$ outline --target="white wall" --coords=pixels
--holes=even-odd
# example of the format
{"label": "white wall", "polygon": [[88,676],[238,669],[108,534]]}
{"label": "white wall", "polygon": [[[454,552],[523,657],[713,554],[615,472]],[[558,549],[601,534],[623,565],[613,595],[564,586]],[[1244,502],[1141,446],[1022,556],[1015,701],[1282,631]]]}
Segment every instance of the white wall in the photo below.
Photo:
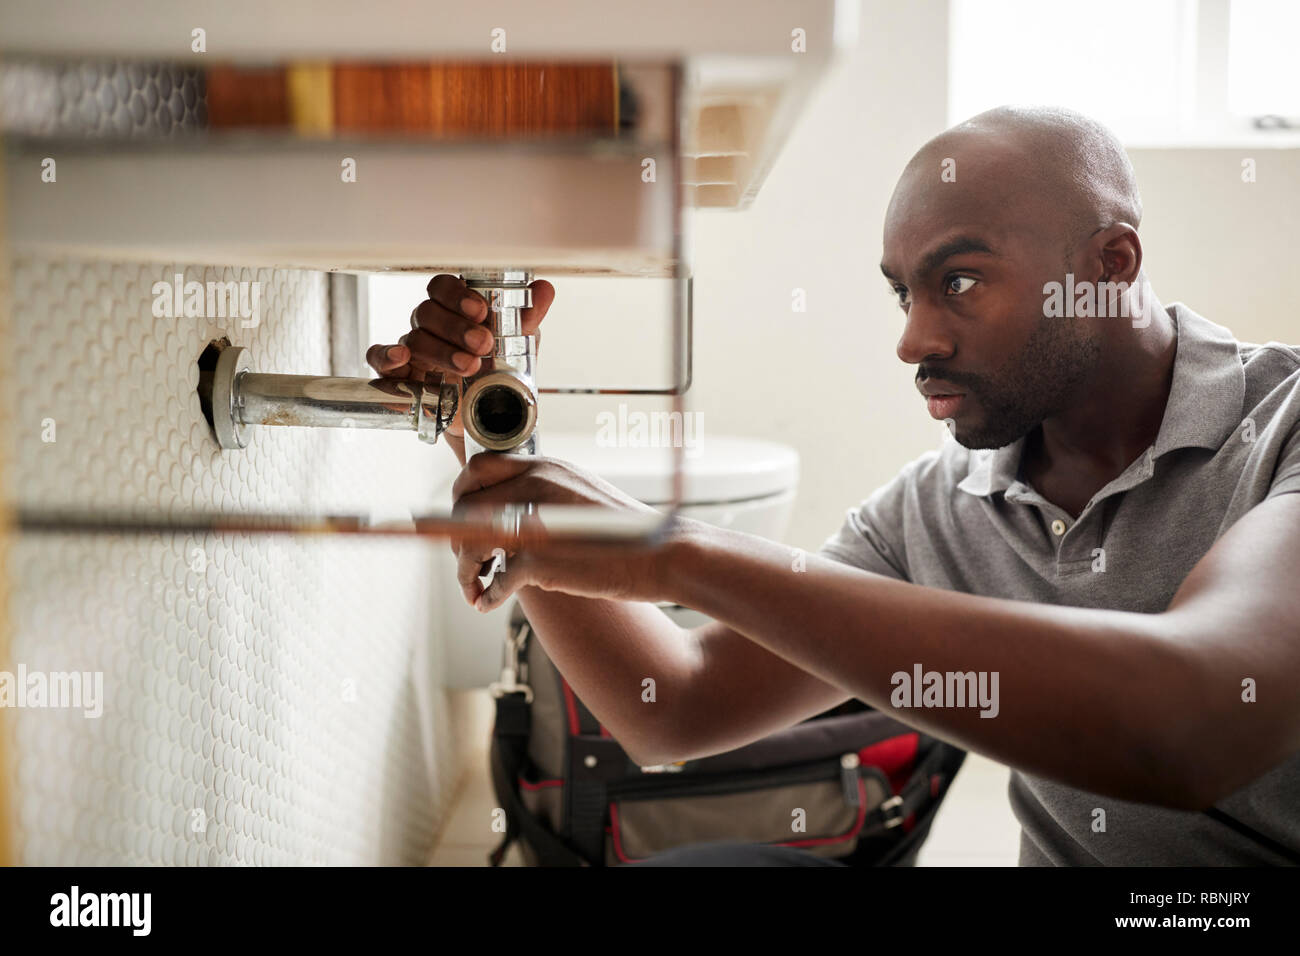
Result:
{"label": "white wall", "polygon": [[[946,96],[944,1],[925,0],[908,4],[866,3],[858,52],[836,66],[801,119],[752,208],[742,213],[709,211],[695,216],[695,380],[687,405],[705,414],[705,435],[729,433],[771,438],[792,444],[801,454],[803,479],[789,539],[792,544],[813,549],[841,522],[844,510],[942,437],[941,427],[928,418],[912,384],[912,376],[892,352],[902,322],[878,270],[882,216],[898,173],[917,146],[943,127]],[[617,405],[598,398],[551,397],[544,412],[554,427],[591,428],[597,411]],[[566,317],[561,284],[552,321],[588,325],[587,316]],[[807,290],[807,313],[794,313],[790,305],[794,288]],[[585,356],[597,362],[603,340],[596,340]]]}
{"label": "white wall", "polygon": [[[925,140],[946,128],[947,3],[937,0],[901,4],[865,0],[859,49],[827,79],[800,122],[752,208],[742,213],[709,211],[695,216],[696,333],[695,382],[687,404],[705,414],[705,435],[726,432],[775,438],[798,448],[804,474],[788,540],[795,546],[814,548],[841,522],[844,511],[942,439],[942,428],[929,418],[913,387],[914,371],[893,353],[903,320],[879,272],[882,222],[889,197],[906,161]],[[1300,341],[1294,303],[1295,250],[1300,247],[1300,150],[1161,150],[1131,150],[1145,204],[1142,235],[1148,273],[1164,302],[1180,300],[1248,340]],[[560,338],[560,323],[591,331],[595,317],[585,304],[571,310],[561,290],[549,321],[557,328],[550,355],[563,348],[565,365],[608,360],[608,338]],[[611,405],[602,398],[550,397],[543,411],[551,427],[591,428],[596,412]],[[1247,155],[1257,159],[1257,183],[1242,183],[1240,161]],[[791,312],[791,289],[807,290],[808,312]]]}
{"label": "white wall", "polygon": [[[1206,317],[1233,330],[1241,341],[1300,343],[1300,317],[1296,304],[1296,254],[1300,247],[1300,149],[1145,149],[1130,151],[1144,204],[1142,235],[1145,268],[1162,302],[1181,301]],[[1244,158],[1256,159],[1256,181],[1248,184],[1241,179]]]}

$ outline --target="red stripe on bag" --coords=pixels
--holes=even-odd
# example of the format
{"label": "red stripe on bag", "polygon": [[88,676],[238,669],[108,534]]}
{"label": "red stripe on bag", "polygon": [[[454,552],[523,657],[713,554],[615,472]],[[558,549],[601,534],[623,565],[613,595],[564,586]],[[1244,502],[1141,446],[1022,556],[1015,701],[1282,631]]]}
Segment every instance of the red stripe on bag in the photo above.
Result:
{"label": "red stripe on bag", "polygon": [[615,856],[621,862],[625,863],[640,862],[640,860],[628,857],[624,851],[621,842],[617,804],[611,802],[609,806],[611,824],[610,828]]}
{"label": "red stripe on bag", "polygon": [[879,768],[889,779],[893,794],[899,794],[912,774],[919,744],[919,733],[909,733],[881,741],[863,748],[857,753],[862,764]]}

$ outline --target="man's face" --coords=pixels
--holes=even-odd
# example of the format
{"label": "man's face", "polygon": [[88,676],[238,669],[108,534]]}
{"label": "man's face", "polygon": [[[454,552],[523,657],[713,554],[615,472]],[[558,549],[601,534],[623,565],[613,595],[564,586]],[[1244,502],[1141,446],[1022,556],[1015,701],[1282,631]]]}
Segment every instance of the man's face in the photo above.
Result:
{"label": "man's face", "polygon": [[886,216],[882,269],[907,318],[896,352],[903,361],[918,365],[917,380],[933,417],[948,422],[957,441],[969,448],[997,448],[1018,440],[1045,419],[1062,411],[1096,365],[1100,345],[1085,320],[1044,316],[1044,283],[1063,280],[1067,270],[1065,222],[1049,198],[1016,179],[1016,163],[996,150],[967,146],[957,152],[956,181],[944,181],[938,153],[931,162],[920,156],[902,176]]}

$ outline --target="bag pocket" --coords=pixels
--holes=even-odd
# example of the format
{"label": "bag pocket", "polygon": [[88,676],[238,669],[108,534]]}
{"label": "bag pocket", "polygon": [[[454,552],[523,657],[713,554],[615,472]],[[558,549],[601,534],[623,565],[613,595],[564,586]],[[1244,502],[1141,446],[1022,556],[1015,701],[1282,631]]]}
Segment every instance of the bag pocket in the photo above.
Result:
{"label": "bag pocket", "polygon": [[862,765],[854,752],[842,757],[750,773],[690,774],[675,779],[658,777],[612,783],[609,787],[610,838],[606,842],[606,862],[611,865],[632,862],[687,844],[724,841],[788,846],[831,858],[849,854],[891,791],[889,780],[878,768]]}
{"label": "bag pocket", "polygon": [[[529,779],[521,774],[516,780],[520,801],[527,813],[531,814],[544,829],[558,834],[563,811],[563,780],[558,778],[543,778]],[[518,843],[525,866],[539,866],[540,862],[536,851],[526,837],[521,837]]]}

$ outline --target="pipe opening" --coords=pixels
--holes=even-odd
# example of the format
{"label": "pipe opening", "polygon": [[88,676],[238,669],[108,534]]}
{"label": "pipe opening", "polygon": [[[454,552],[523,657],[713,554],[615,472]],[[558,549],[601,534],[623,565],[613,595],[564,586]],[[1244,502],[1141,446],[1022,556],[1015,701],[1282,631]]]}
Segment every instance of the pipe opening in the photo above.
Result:
{"label": "pipe opening", "polygon": [[198,358],[199,382],[196,390],[198,394],[202,413],[208,425],[215,432],[213,413],[213,381],[218,359],[222,351],[233,345],[227,336],[209,341]]}
{"label": "pipe opening", "polygon": [[501,385],[493,385],[482,390],[474,406],[474,416],[480,432],[492,441],[506,441],[515,437],[525,427],[528,417],[528,406],[516,389]]}

